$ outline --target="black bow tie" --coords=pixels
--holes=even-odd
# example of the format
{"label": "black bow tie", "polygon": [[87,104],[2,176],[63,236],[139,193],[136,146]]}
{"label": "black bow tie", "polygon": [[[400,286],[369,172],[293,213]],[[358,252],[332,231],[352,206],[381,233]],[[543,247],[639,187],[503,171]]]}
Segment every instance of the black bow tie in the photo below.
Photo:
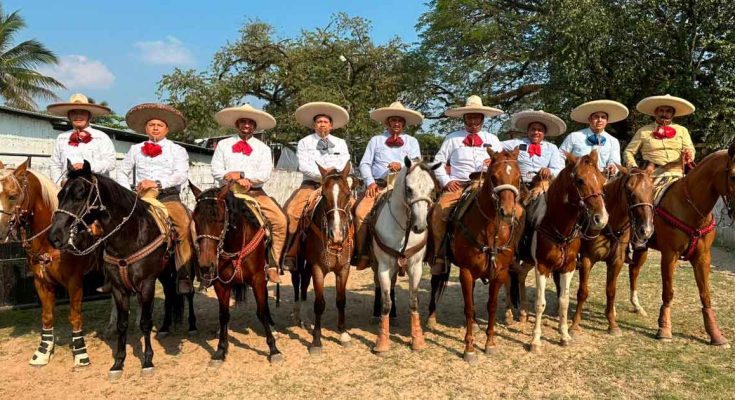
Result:
{"label": "black bow tie", "polygon": [[330,141],[326,138],[320,138],[317,144],[316,149],[320,151],[321,154],[325,154],[329,153],[329,149],[335,147],[335,145]]}

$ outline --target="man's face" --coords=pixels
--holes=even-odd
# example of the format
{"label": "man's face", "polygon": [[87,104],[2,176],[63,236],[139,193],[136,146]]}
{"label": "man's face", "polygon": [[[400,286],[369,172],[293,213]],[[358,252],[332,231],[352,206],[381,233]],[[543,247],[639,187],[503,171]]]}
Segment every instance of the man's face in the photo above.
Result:
{"label": "man's face", "polygon": [[608,117],[607,113],[603,112],[596,112],[591,114],[588,118],[589,125],[591,129],[595,132],[599,132],[603,131],[606,127],[608,123]]}
{"label": "man's face", "polygon": [[167,136],[169,129],[167,125],[164,121],[157,119],[151,119],[146,123],[145,130],[148,136],[152,141],[157,142],[163,139]]}
{"label": "man's face", "polygon": [[79,130],[83,129],[89,126],[90,118],[91,120],[91,115],[89,111],[83,110],[72,110],[68,113],[68,117],[74,129]]}
{"label": "man's face", "polygon": [[255,132],[257,127],[257,123],[253,120],[248,118],[241,118],[236,121],[236,126],[241,136],[247,136],[251,135]]}
{"label": "man's face", "polygon": [[656,117],[656,121],[661,125],[670,125],[675,114],[675,108],[668,106],[659,106],[653,111]]}
{"label": "man's face", "polygon": [[326,116],[318,116],[314,121],[314,128],[317,133],[323,136],[325,136],[331,132],[333,126],[331,120]]}
{"label": "man's face", "polygon": [[538,122],[534,122],[529,125],[527,131],[527,135],[531,142],[535,144],[540,143],[544,139],[547,128],[544,124]]}
{"label": "man's face", "polygon": [[389,132],[393,135],[400,135],[405,127],[406,122],[404,118],[395,116],[393,116],[386,119],[385,125]]}
{"label": "man's face", "polygon": [[463,116],[464,121],[465,125],[465,130],[469,133],[477,133],[481,130],[484,119],[484,115],[479,113],[468,113]]}

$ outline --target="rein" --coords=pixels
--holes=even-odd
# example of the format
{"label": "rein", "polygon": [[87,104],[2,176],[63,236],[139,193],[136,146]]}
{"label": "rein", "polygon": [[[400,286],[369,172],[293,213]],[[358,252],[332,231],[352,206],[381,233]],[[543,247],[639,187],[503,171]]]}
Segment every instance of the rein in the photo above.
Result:
{"label": "rein", "polygon": [[[349,262],[349,254],[353,246],[354,230],[354,226],[352,223],[352,214],[343,208],[339,207],[329,210],[325,210],[319,204],[315,207],[322,213],[321,220],[321,227],[316,225],[312,217],[309,222],[309,227],[311,230],[324,245],[323,251],[321,255],[323,266],[331,265],[327,261],[327,256],[331,255],[335,257],[335,265],[342,265]],[[345,217],[339,227],[346,239],[340,244],[336,244],[323,233],[328,231],[328,217],[330,213],[337,213]],[[331,177],[339,179],[343,179],[341,174],[337,173],[333,173],[323,177],[323,183],[327,179]],[[345,249],[347,249],[347,259],[343,261],[342,259],[345,255]],[[325,200],[323,194],[320,202]],[[352,192],[348,192],[350,196]]]}

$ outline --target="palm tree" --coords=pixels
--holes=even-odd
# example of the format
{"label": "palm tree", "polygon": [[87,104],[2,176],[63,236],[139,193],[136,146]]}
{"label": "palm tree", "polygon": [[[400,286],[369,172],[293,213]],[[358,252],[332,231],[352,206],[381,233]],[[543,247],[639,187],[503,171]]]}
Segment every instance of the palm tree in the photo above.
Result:
{"label": "palm tree", "polygon": [[40,98],[52,100],[58,98],[52,89],[64,89],[63,84],[51,77],[42,75],[35,69],[39,66],[58,63],[57,57],[41,43],[35,40],[28,40],[13,46],[13,37],[27,25],[17,11],[6,15],[0,3],[0,97],[4,98],[7,105],[23,109],[35,109],[37,105],[33,98]]}

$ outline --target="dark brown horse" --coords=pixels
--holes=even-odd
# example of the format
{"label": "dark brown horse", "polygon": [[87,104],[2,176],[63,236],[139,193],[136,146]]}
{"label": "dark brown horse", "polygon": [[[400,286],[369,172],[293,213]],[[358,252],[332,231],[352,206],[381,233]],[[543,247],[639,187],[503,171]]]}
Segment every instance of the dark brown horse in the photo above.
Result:
{"label": "dark brown horse", "polygon": [[51,225],[52,217],[58,205],[57,195],[59,188],[46,177],[28,168],[29,160],[14,170],[8,169],[0,162],[0,229],[0,241],[19,240],[26,252],[27,260],[33,274],[33,280],[42,308],[42,324],[41,343],[29,362],[35,366],[42,366],[48,363],[54,350],[54,322],[55,290],[59,285],[66,289],[69,295],[70,307],[69,320],[72,332],[72,353],[75,367],[90,365],[90,361],[83,336],[81,311],[84,275],[96,265],[97,253],[79,257],[54,249],[48,241],[46,234]]}
{"label": "dark brown horse", "polygon": [[284,359],[277,347],[271,328],[271,315],[268,307],[267,286],[265,271],[266,256],[265,233],[254,214],[246,205],[244,200],[235,197],[228,186],[209,189],[203,192],[190,183],[192,191],[196,198],[196,204],[193,215],[193,237],[201,275],[205,286],[213,285],[219,304],[219,340],[216,352],[212,356],[212,362],[216,364],[225,360],[228,350],[228,325],[230,317],[230,298],[233,286],[246,284],[253,288],[253,292],[257,306],[257,316],[264,328],[269,349],[269,361],[274,364]]}
{"label": "dark brown horse", "polygon": [[[704,326],[712,345],[729,347],[728,341],[720,332],[711,303],[709,280],[711,265],[711,248],[715,238],[715,220],[712,212],[718,199],[722,198],[727,208],[730,218],[735,217],[734,203],[735,199],[735,142],[726,150],[721,150],[706,157],[683,178],[672,184],[656,207],[654,222],[655,234],[648,243],[649,247],[661,251],[662,299],[658,323],[659,327],[656,337],[660,340],[667,341],[672,339],[671,312],[671,302],[673,298],[673,275],[679,260],[688,260],[692,265],[702,307]],[[634,253],[633,262],[630,267],[632,285],[647,257],[646,249]]]}
{"label": "dark brown horse", "polygon": [[[511,271],[511,284],[510,292],[514,304],[518,304],[525,291],[524,283],[527,273],[534,267],[536,282],[536,318],[533,338],[530,344],[531,351],[540,351],[543,315],[546,305],[545,293],[546,279],[553,272],[560,272],[559,315],[559,328],[562,346],[570,345],[572,339],[568,332],[567,317],[569,302],[569,290],[571,279],[576,268],[576,260],[581,244],[581,228],[584,223],[594,230],[601,230],[607,224],[608,216],[602,193],[605,178],[597,167],[598,155],[594,150],[588,155],[578,158],[570,154],[566,157],[566,166],[553,181],[545,195],[545,207],[533,212],[529,206],[523,242],[528,246],[521,249],[522,264]],[[526,305],[523,301],[521,313]]]}
{"label": "dark brown horse", "polygon": [[[473,326],[475,321],[474,288],[477,280],[481,279],[490,284],[487,308],[489,317],[486,332],[485,352],[490,354],[496,349],[494,325],[499,291],[508,281],[510,267],[513,261],[519,239],[523,231],[523,209],[519,203],[521,174],[518,163],[519,148],[512,151],[494,152],[490,149],[487,150],[492,160],[484,177],[483,183],[471,204],[457,222],[452,222],[449,239],[452,262],[460,267],[459,279],[462,287],[466,325],[464,359],[469,362],[476,361],[473,334]],[[441,288],[437,291],[437,280],[432,279],[432,294],[429,321],[436,320],[436,295],[441,294],[450,274],[446,272],[439,281]]]}
{"label": "dark brown horse", "polygon": [[617,279],[625,260],[625,253],[630,242],[637,246],[644,245],[653,233],[653,185],[651,176],[652,168],[642,170],[634,169],[630,171],[620,167],[621,175],[604,186],[605,205],[609,213],[608,225],[601,231],[584,233],[580,253],[581,259],[579,288],[577,294],[577,305],[570,331],[580,331],[583,307],[589,293],[588,285],[590,270],[596,262],[603,261],[607,264],[606,296],[607,301],[605,313],[609,323],[608,333],[617,336],[621,336],[621,331],[616,321],[615,300]]}

